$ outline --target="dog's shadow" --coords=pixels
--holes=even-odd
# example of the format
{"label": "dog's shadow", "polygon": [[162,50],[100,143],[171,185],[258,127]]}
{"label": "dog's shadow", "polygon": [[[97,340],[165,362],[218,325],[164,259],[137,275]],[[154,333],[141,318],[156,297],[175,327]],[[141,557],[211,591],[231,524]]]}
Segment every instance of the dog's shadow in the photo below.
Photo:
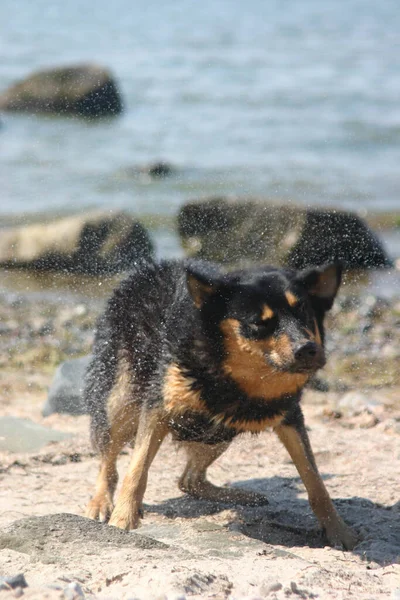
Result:
{"label": "dog's shadow", "polygon": [[[273,477],[268,479],[254,479],[235,483],[235,487],[243,487],[263,493],[269,498],[269,504],[257,507],[235,506],[235,517],[227,526],[250,538],[259,540],[270,545],[284,546],[290,548],[307,546],[317,548],[327,545],[327,540],[320,529],[307,500],[298,497],[300,478]],[[362,540],[352,551],[367,561],[372,561],[381,565],[393,564],[400,560],[400,512],[398,504],[392,507],[380,505],[360,496],[347,499],[335,499],[334,503],[338,511],[347,523],[360,534]],[[224,510],[233,508],[231,504],[220,503],[195,499],[186,495],[164,501],[156,505],[145,505],[146,511],[160,514],[169,519],[193,519],[216,514]],[[323,479],[331,477],[327,474]]]}

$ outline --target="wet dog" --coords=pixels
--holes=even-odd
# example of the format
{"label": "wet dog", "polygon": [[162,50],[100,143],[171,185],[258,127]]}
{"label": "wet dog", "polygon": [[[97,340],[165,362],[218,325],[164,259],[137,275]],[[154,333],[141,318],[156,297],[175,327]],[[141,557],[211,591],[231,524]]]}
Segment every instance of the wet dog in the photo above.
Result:
{"label": "wet dog", "polygon": [[[288,451],[307,490],[310,504],[330,543],[350,549],[356,545],[357,537],[337,513],[319,474],[311,448],[300,405],[302,389],[314,373],[325,364],[323,321],[325,314],[331,307],[340,284],[342,270],[335,265],[296,271],[267,267],[224,273],[214,264],[198,261],[181,262],[143,263],[116,289],[99,321],[94,346],[94,358],[88,370],[85,397],[91,420],[92,439],[101,456],[101,463],[94,496],[88,505],[87,516],[108,521],[112,525],[125,529],[137,528],[140,519],[149,468],[165,436],[169,433],[187,450],[187,465],[179,481],[180,490],[198,498],[244,505],[259,505],[267,502],[265,496],[249,491],[216,487],[206,479],[207,468],[224,452],[235,437],[244,432],[258,433],[272,427]],[[112,501],[118,478],[116,464],[118,456],[125,444],[134,442],[133,456],[115,506]]]}

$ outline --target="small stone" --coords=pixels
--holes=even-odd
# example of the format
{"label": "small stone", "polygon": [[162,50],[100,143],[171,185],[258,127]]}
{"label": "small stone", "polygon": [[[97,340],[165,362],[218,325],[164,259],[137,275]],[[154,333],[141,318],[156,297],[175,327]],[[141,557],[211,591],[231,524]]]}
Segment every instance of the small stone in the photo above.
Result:
{"label": "small stone", "polygon": [[366,412],[363,416],[362,422],[359,424],[360,428],[367,429],[375,427],[379,422],[379,420],[375,414],[367,413]]}
{"label": "small stone", "polygon": [[339,419],[343,417],[343,415],[341,411],[336,410],[329,407],[325,407],[322,412],[323,416],[328,418],[331,419]]}
{"label": "small stone", "polygon": [[87,369],[92,359],[91,354],[80,358],[68,360],[60,364],[56,371],[48,393],[48,398],[42,410],[43,416],[48,416],[54,413],[65,413],[75,415],[85,414],[86,408],[84,404],[83,395],[84,382]]}
{"label": "small stone", "polygon": [[63,588],[60,584],[56,583],[54,583],[46,585],[46,589],[47,588],[54,590],[59,591],[63,590]]}
{"label": "small stone", "polygon": [[19,574],[11,577],[0,577],[0,590],[6,590],[20,588],[24,588],[28,587],[28,585],[23,574]]}
{"label": "small stone", "polygon": [[278,591],[282,589],[282,584],[278,582],[273,582],[275,583],[269,584],[265,583],[261,585],[259,591],[261,596],[265,596]]}
{"label": "small stone", "polygon": [[379,423],[379,419],[373,414],[368,411],[364,411],[360,414],[359,414],[351,419],[351,424],[362,429],[367,429],[375,427]]}
{"label": "small stone", "polygon": [[171,165],[163,161],[162,161],[149,165],[146,169],[147,173],[154,178],[165,178],[173,173],[174,169]]}
{"label": "small stone", "polygon": [[311,593],[306,590],[298,588],[296,582],[292,581],[290,584],[290,592],[296,595],[305,600],[308,598],[315,598],[315,595]]}
{"label": "small stone", "polygon": [[77,582],[72,582],[65,588],[64,589],[64,598],[67,600],[77,600],[85,598],[85,596],[81,587]]}

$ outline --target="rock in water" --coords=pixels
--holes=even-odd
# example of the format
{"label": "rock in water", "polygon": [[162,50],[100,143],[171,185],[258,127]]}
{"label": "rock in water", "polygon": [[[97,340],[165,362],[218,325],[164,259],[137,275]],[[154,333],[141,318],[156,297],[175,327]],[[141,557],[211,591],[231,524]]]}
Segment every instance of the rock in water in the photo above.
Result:
{"label": "rock in water", "polygon": [[293,205],[279,205],[256,199],[229,197],[216,197],[203,200],[189,202],[182,207],[178,216],[179,233],[185,248],[190,255],[231,265],[243,265],[255,263],[267,263],[302,268],[311,265],[320,265],[328,262],[341,261],[349,269],[387,267],[393,265],[378,238],[356,214],[332,209],[326,210],[321,208],[309,209]]}
{"label": "rock in water", "polygon": [[144,167],[142,167],[141,172],[148,174],[151,178],[158,179],[165,178],[169,176],[174,173],[174,167],[170,164],[164,161],[160,161],[148,165]]}
{"label": "rock in water", "polygon": [[377,236],[359,216],[349,211],[311,209],[307,209],[304,222],[300,236],[290,251],[287,257],[287,265],[299,269],[314,265],[341,261],[348,269],[390,267],[392,264]]}
{"label": "rock in water", "polygon": [[73,415],[79,415],[87,413],[86,408],[83,402],[83,390],[85,374],[92,357],[91,355],[83,357],[69,360],[60,364],[56,371],[51,385],[49,391],[47,400],[42,410],[42,414],[46,417],[54,413],[65,413]]}
{"label": "rock in water", "polygon": [[117,273],[130,269],[135,260],[152,258],[153,247],[148,233],[144,226],[129,215],[121,212],[112,214],[105,212],[96,212],[87,214],[73,216],[46,223],[31,224],[26,226],[2,229],[0,239],[0,266],[6,268],[19,268],[42,271],[59,271],[92,275]]}
{"label": "rock in water", "polygon": [[25,112],[36,114],[47,113],[58,115],[74,115],[88,118],[110,116],[119,114],[122,110],[122,102],[120,93],[112,75],[106,68],[92,64],[83,64],[49,69],[38,72],[15,84],[0,95],[0,110],[6,111]]}

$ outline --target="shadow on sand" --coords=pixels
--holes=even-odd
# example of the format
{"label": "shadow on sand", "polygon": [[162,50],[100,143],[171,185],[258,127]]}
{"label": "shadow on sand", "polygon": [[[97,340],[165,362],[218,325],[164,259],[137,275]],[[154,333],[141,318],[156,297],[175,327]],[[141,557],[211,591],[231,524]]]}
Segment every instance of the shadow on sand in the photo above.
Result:
{"label": "shadow on sand", "polygon": [[[235,506],[235,517],[227,527],[239,531],[249,538],[261,541],[269,545],[291,548],[306,546],[316,548],[326,546],[327,542],[312,512],[307,500],[298,497],[301,483],[299,478],[272,477],[268,479],[254,479],[235,483],[235,487],[243,487],[264,493],[269,497],[270,502],[267,506],[253,507]],[[381,565],[389,565],[400,561],[400,513],[398,504],[392,507],[377,504],[365,498],[354,497],[346,499],[335,499],[334,504],[345,521],[361,535],[362,540],[352,552],[367,561],[372,561]],[[145,510],[163,515],[168,518],[193,519],[216,514],[232,507],[232,505],[200,500],[186,495],[165,501],[157,505],[145,505]],[[329,474],[323,479],[330,479]]]}

